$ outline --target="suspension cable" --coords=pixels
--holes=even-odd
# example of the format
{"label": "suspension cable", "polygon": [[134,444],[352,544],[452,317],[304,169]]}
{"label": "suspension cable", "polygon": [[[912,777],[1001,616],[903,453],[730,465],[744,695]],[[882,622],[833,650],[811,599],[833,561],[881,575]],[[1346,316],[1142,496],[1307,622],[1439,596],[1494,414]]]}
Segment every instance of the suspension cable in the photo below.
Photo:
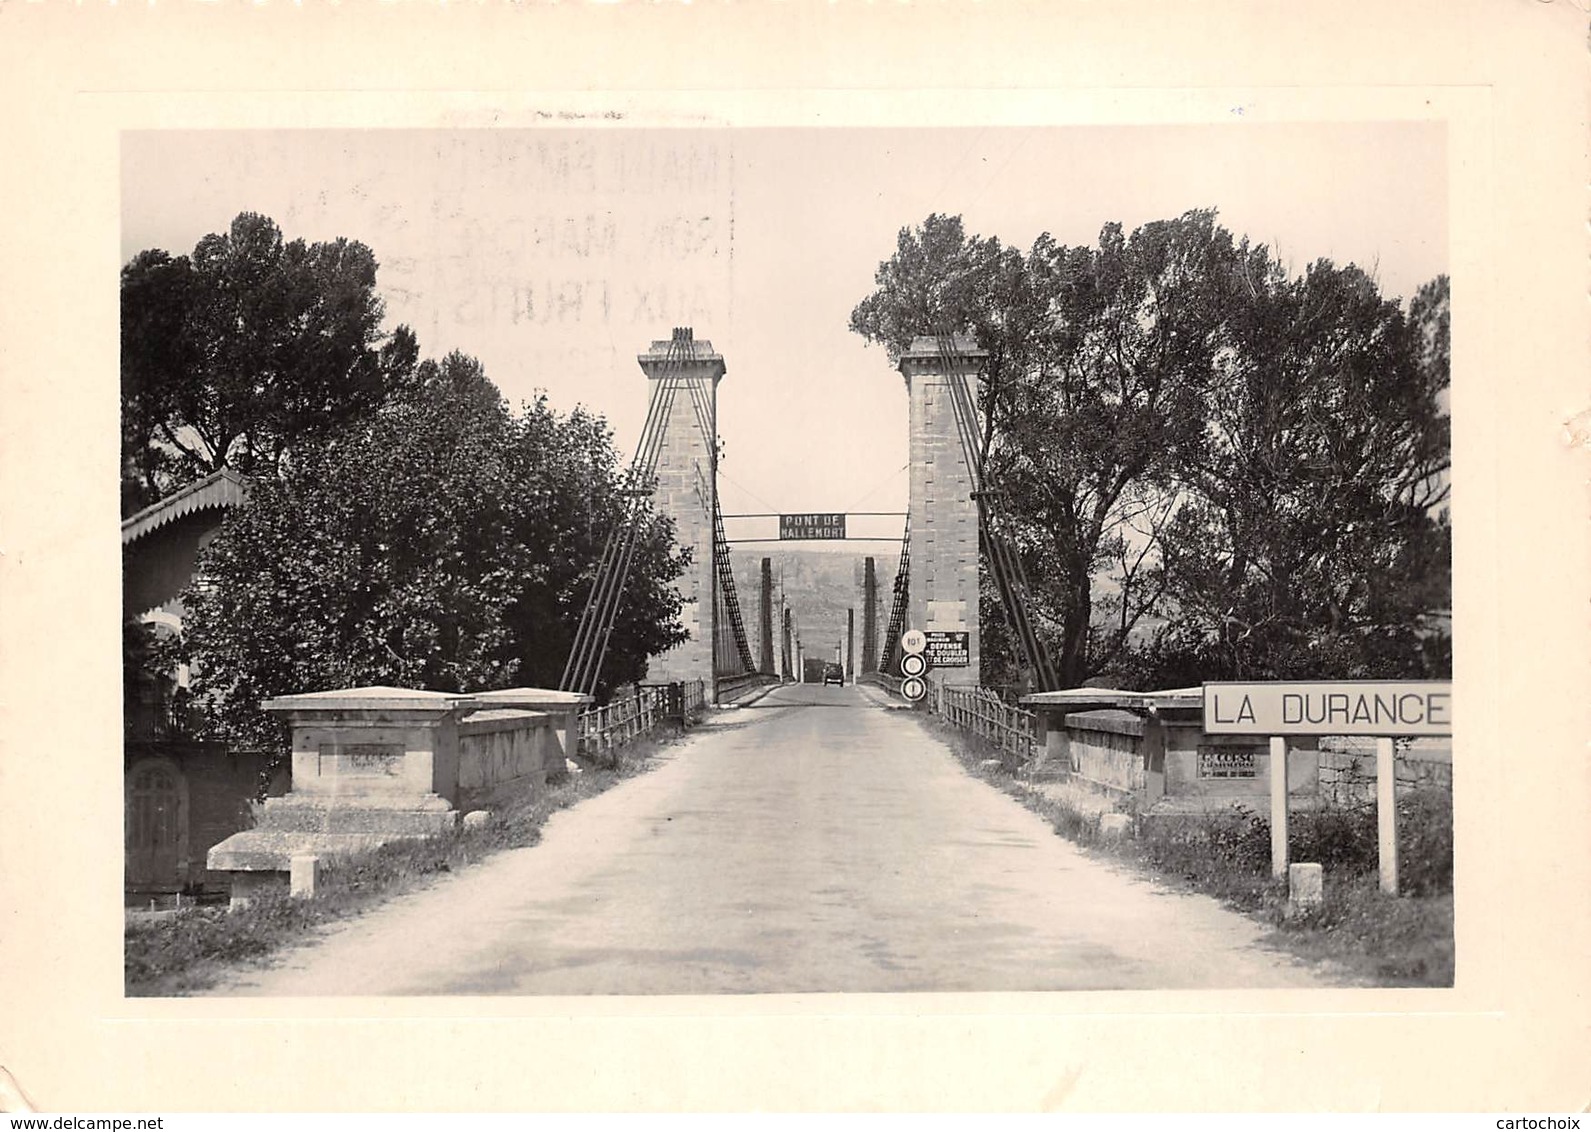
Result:
{"label": "suspension cable", "polygon": [[893,586],[893,597],[883,653],[880,659],[878,671],[885,674],[899,676],[896,653],[900,636],[904,632],[908,613],[910,562],[910,513],[905,520],[898,566]]}
{"label": "suspension cable", "polygon": [[662,378],[653,385],[648,414],[630,469],[618,521],[604,545],[560,685],[563,689],[593,693],[611,634],[646,506],[644,499],[653,490],[656,467],[678,383],[678,373],[683,369],[687,350],[693,354],[688,336],[677,327],[664,356]]}
{"label": "suspension cable", "polygon": [[1022,659],[1042,691],[1058,688],[1059,679],[1044,645],[1034,629],[1028,610],[1029,586],[1019,553],[997,527],[989,492],[984,488],[987,453],[978,425],[976,404],[969,389],[960,352],[950,334],[936,334],[936,349],[946,376],[954,416],[977,506],[979,525],[1006,622],[1023,655]]}

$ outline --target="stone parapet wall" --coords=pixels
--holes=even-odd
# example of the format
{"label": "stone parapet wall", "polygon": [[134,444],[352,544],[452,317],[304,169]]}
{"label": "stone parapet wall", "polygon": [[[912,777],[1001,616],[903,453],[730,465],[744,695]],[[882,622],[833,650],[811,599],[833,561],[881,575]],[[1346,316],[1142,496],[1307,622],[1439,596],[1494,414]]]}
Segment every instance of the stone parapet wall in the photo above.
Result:
{"label": "stone parapet wall", "polygon": [[1073,775],[1105,789],[1140,794],[1146,787],[1145,762],[1142,751],[1144,728],[1143,721],[1126,712],[1101,711],[1068,715],[1065,720],[1071,771]]}
{"label": "stone parapet wall", "polygon": [[[1034,713],[1040,754],[1027,771],[1034,781],[1057,777],[1113,796],[1118,804],[1146,815],[1198,813],[1237,805],[1268,813],[1272,800],[1272,736],[1259,733],[1206,733],[1199,688],[1147,692],[1082,688],[1030,694],[1020,702]],[[1285,737],[1288,804],[1306,806],[1372,802],[1376,799],[1376,739],[1295,734]],[[1450,736],[1397,739],[1395,769],[1399,793],[1428,788],[1452,790],[1452,749]]]}
{"label": "stone parapet wall", "polygon": [[555,716],[548,713],[514,710],[485,710],[466,717],[459,723],[458,805],[461,810],[475,809],[512,790],[545,786],[548,778],[562,771],[564,754]]}
{"label": "stone parapet wall", "polygon": [[[1322,797],[1341,803],[1372,803],[1376,796],[1376,769],[1374,740],[1343,737],[1321,740],[1319,776]],[[1395,761],[1397,790],[1400,794],[1426,788],[1452,789],[1451,745],[1449,740],[1417,740],[1399,747]]]}
{"label": "stone parapet wall", "polygon": [[[1154,802],[1198,808],[1222,807],[1236,803],[1268,806],[1271,794],[1271,762],[1268,736],[1206,734],[1197,718],[1167,719],[1164,725],[1164,795]],[[1287,738],[1288,787],[1291,798],[1306,803],[1318,795],[1318,754],[1313,737],[1291,736]]]}
{"label": "stone parapet wall", "polygon": [[456,828],[463,813],[512,791],[542,786],[552,768],[562,769],[564,752],[575,736],[579,713],[591,697],[576,693],[527,687],[464,695],[387,687],[364,687],[303,694],[266,701],[261,707],[286,719],[292,729],[293,791],[266,804],[257,827],[239,832],[210,849],[207,868],[231,874],[234,900],[246,900],[266,884],[286,885],[289,872],[303,868],[311,874],[340,859],[396,841],[437,835]]}

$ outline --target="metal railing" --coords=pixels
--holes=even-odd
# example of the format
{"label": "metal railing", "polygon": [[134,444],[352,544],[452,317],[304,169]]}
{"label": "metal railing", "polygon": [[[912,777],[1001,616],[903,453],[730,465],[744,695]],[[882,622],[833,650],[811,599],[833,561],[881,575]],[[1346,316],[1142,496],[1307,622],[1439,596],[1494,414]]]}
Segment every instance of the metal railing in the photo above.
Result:
{"label": "metal railing", "polygon": [[902,678],[882,672],[874,671],[860,674],[857,679],[859,683],[869,683],[883,688],[892,695],[899,697],[901,692]]}
{"label": "metal railing", "polygon": [[664,720],[690,717],[702,711],[706,704],[705,681],[697,680],[670,685],[650,685],[639,688],[635,694],[586,711],[580,716],[579,729],[580,754],[598,761],[608,761],[617,749],[652,731]]}
{"label": "metal railing", "polygon": [[778,677],[756,671],[734,676],[719,676],[716,681],[717,698],[721,701],[725,698],[749,688],[782,683]]}
{"label": "metal railing", "polygon": [[580,716],[580,748],[583,755],[600,761],[617,749],[652,730],[666,714],[666,694],[663,689],[645,688],[633,695],[587,711]]}
{"label": "metal railing", "polygon": [[184,692],[128,701],[124,715],[124,738],[131,742],[180,742],[196,740],[205,733],[206,719],[199,705]]}
{"label": "metal railing", "polygon": [[1004,702],[995,691],[979,687],[965,687],[929,682],[928,709],[956,727],[973,735],[1000,751],[1002,761],[1013,771],[1032,764],[1038,749],[1036,717],[1034,713]]}

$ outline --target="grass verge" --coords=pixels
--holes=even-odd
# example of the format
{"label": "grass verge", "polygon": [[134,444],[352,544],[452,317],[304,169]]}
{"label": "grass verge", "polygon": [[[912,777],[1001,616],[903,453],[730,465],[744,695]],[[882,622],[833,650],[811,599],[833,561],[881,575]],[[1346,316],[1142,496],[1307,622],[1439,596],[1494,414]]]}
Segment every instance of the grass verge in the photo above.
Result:
{"label": "grass verge", "polygon": [[551,814],[579,803],[655,766],[659,749],[679,739],[680,731],[669,731],[627,744],[608,765],[590,765],[496,811],[490,823],[432,839],[391,844],[344,862],[327,873],[314,900],[294,899],[283,893],[264,896],[235,912],[224,906],[200,906],[159,918],[129,922],[124,932],[124,989],[127,996],[179,996],[205,990],[239,966],[260,965],[276,953],[332,923],[364,913],[392,897],[421,888],[440,877],[468,867],[499,851],[537,844],[542,828]]}
{"label": "grass verge", "polygon": [[1082,786],[1061,785],[1044,793],[1015,777],[990,746],[938,720],[925,718],[924,724],[946,742],[969,773],[1008,794],[1048,820],[1056,832],[1094,855],[1131,866],[1154,880],[1209,895],[1271,927],[1268,942],[1308,962],[1334,965],[1356,983],[1379,986],[1453,986],[1454,973],[1451,804],[1444,791],[1417,791],[1400,800],[1400,896],[1388,897],[1378,890],[1374,806],[1330,806],[1293,812],[1289,829],[1292,860],[1322,863],[1325,876],[1325,904],[1308,918],[1288,918],[1286,882],[1270,877],[1269,821],[1263,816],[1239,808],[1171,821],[1138,821],[1138,836],[1113,841],[1100,837],[1098,817],[1110,804]]}

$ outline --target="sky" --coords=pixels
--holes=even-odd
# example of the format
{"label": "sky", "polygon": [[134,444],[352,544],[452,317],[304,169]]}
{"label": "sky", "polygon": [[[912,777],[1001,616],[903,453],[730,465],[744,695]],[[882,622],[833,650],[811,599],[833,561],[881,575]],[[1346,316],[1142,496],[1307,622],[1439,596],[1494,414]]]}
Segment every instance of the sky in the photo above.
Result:
{"label": "sky", "polygon": [[[153,246],[181,255],[244,210],[270,215],[289,239],[357,238],[375,251],[388,329],[405,322],[417,331],[424,356],[471,353],[514,404],[544,392],[559,410],[583,403],[608,418],[621,451],[632,452],[646,413],[646,386],[634,356],[684,324],[725,356],[727,373],[719,388],[720,492],[724,512],[903,511],[906,506],[906,395],[884,351],[847,330],[850,309],[870,292],[878,264],[892,253],[898,231],[936,212],[961,215],[969,232],[1026,248],[1044,231],[1066,244],[1093,243],[1106,222],[1133,226],[1211,206],[1234,234],[1267,244],[1296,272],[1321,256],[1373,270],[1387,294],[1403,297],[1448,268],[1446,146],[1440,124],[1364,123],[1104,127],[645,129],[562,126],[507,130],[136,131],[122,135],[122,260]],[[879,535],[881,542],[834,545],[869,554],[899,541],[899,518],[853,519],[851,534]],[[772,534],[772,520],[730,520],[730,538]]]}

